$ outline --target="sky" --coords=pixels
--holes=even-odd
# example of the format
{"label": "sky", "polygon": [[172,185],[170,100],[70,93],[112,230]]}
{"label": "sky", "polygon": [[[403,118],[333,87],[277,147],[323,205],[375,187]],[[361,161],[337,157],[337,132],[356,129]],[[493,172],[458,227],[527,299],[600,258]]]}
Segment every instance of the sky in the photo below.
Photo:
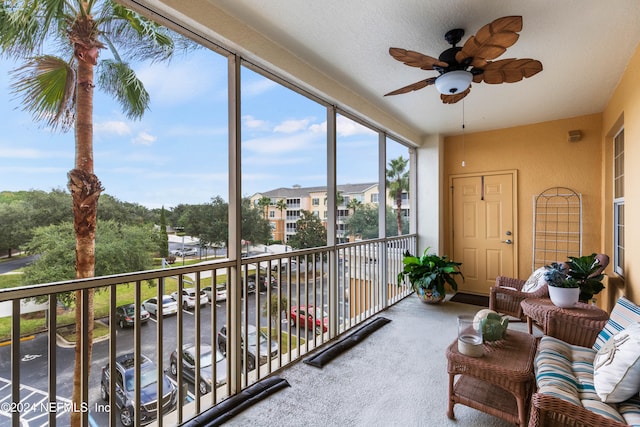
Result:
{"label": "sky", "polygon": [[[150,108],[140,121],[126,119],[117,103],[97,88],[94,97],[94,151],[95,173],[101,181],[106,193],[124,202],[137,203],[150,208],[173,207],[177,205],[206,203],[218,195],[228,201],[227,72],[226,59],[204,48],[184,57],[177,57],[169,64],[131,64],[151,97]],[[242,69],[242,195],[247,196],[281,187],[326,185],[326,111],[324,107],[248,69]],[[20,101],[11,93],[9,71],[18,65],[4,58],[0,58],[0,112],[2,127],[0,134],[0,191],[66,189],[68,171],[74,167],[74,134],[55,132],[33,121],[30,114],[22,111]],[[377,134],[346,118],[338,117],[338,184],[369,182],[377,182]],[[395,142],[387,147],[387,161],[401,155],[408,159],[408,150]]]}

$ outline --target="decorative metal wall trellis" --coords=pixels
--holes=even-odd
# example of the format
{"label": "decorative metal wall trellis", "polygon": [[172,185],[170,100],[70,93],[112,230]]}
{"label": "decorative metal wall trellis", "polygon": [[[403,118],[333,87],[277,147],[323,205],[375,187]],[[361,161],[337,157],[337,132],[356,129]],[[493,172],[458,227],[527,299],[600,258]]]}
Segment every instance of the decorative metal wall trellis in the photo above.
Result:
{"label": "decorative metal wall trellis", "polygon": [[569,256],[582,256],[582,195],[566,187],[552,187],[534,196],[533,205],[533,254],[532,271],[542,266],[547,265],[552,262],[567,260]]}

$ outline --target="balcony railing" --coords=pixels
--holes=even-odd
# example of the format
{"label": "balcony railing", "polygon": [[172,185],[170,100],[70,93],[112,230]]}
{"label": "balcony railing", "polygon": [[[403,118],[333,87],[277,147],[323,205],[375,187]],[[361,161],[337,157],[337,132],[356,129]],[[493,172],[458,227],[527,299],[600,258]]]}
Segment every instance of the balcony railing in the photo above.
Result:
{"label": "balcony railing", "polygon": [[[71,411],[80,411],[84,425],[119,425],[122,414],[126,424],[128,413],[134,426],[155,420],[156,425],[173,425],[185,421],[302,357],[309,352],[348,331],[408,294],[411,289],[397,284],[397,275],[402,269],[402,254],[407,250],[415,254],[416,236],[412,235],[328,247],[231,260],[206,261],[195,265],[0,290],[0,303],[10,300],[12,308],[11,339],[0,350],[0,403],[0,425],[22,426],[27,425],[68,425]],[[79,338],[82,368],[80,407],[71,406],[74,350],[60,345],[57,327],[60,295],[82,289],[82,301],[76,304],[82,319],[83,331]],[[30,340],[21,333],[21,307],[35,299],[49,303],[46,319],[47,331]],[[166,316],[168,308],[150,306],[148,299],[162,296],[194,287],[196,296],[204,289],[210,289],[211,301],[204,304],[185,298],[176,313]],[[86,311],[89,289],[94,289],[96,313],[103,312],[104,316],[96,318],[90,366],[88,328],[91,323]],[[135,314],[127,319],[133,325],[130,329],[115,308],[130,303],[134,304]],[[147,392],[166,382],[159,399]],[[146,325],[141,317],[143,306],[153,313]],[[122,356],[129,353],[133,355],[127,363]],[[99,337],[98,329],[106,330],[105,336]],[[189,351],[176,351],[188,347]]]}

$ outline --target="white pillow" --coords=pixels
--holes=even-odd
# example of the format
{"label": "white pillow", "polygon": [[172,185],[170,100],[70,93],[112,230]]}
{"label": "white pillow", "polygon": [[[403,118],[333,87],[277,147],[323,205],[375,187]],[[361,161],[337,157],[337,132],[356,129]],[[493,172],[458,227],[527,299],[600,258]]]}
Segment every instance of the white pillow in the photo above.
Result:
{"label": "white pillow", "polygon": [[541,268],[536,269],[526,281],[522,288],[522,292],[530,293],[534,292],[547,283],[544,277],[544,274],[546,270],[544,267],[539,267]]}
{"label": "white pillow", "polygon": [[637,394],[640,389],[640,323],[634,323],[611,337],[598,351],[594,360],[594,383],[595,391],[603,402],[612,403],[622,402]]}

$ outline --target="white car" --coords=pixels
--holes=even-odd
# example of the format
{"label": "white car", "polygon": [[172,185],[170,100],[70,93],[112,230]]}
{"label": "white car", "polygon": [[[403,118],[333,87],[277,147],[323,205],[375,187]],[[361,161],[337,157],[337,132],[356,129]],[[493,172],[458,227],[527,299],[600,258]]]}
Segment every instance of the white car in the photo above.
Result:
{"label": "white car", "polygon": [[171,296],[175,301],[180,303],[185,310],[195,308],[198,299],[201,306],[208,303],[208,298],[204,290],[201,290],[199,298],[196,297],[196,290],[193,288],[189,288],[187,289],[183,289],[182,294],[182,299],[180,299],[177,291],[173,292]]}
{"label": "white car", "polygon": [[[178,310],[178,306],[175,300],[169,295],[163,295],[162,300],[162,315],[165,316],[171,314],[176,314]],[[158,300],[155,296],[146,300],[141,304],[142,308],[149,312],[151,314],[157,317],[158,309]]]}
{"label": "white car", "polygon": [[176,256],[182,257],[191,256],[197,256],[199,251],[195,248],[185,248],[183,249],[179,249],[174,251]]}
{"label": "white car", "polygon": [[[216,286],[216,296],[215,300],[218,301],[222,301],[226,300],[227,296],[226,288],[226,284],[222,283]],[[205,293],[207,296],[209,302],[211,302],[213,297],[212,288],[211,286],[208,286],[202,289]]]}

